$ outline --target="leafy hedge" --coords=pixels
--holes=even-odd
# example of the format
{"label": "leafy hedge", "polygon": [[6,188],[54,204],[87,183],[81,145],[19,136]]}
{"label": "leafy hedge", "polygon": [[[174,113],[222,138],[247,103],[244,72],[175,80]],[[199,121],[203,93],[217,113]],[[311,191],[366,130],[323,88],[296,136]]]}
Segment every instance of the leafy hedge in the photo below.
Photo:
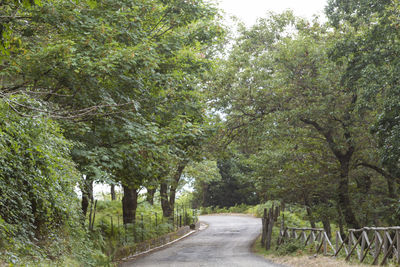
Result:
{"label": "leafy hedge", "polygon": [[69,156],[71,144],[64,138],[58,124],[42,115],[22,116],[13,110],[11,105],[22,105],[39,106],[40,104],[23,96],[0,100],[0,241],[0,259],[12,263],[19,263],[25,256],[31,261],[61,258],[66,251],[79,258],[83,252],[74,249],[78,246],[70,246],[71,239],[78,243],[86,238],[82,229],[77,197],[74,188],[79,178],[79,174]]}

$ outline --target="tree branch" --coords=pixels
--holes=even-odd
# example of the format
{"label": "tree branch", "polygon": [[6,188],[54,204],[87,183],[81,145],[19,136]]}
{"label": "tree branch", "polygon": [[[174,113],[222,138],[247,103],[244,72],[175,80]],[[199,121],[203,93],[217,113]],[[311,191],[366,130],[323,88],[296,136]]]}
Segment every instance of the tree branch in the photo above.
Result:
{"label": "tree branch", "polygon": [[389,173],[382,168],[379,167],[365,162],[361,162],[357,164],[356,167],[362,166],[373,170],[385,177],[387,179],[393,179],[399,181],[400,181],[400,178],[394,176]]}

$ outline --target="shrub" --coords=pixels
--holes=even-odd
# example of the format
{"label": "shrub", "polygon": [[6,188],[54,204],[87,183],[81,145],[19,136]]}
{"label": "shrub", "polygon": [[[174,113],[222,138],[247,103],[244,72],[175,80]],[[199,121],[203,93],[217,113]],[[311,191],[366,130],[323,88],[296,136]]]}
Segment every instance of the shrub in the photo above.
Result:
{"label": "shrub", "polygon": [[278,255],[287,255],[292,254],[302,249],[304,249],[304,245],[300,240],[296,239],[291,239],[287,240],[279,246],[276,249]]}
{"label": "shrub", "polygon": [[[10,263],[21,265],[26,258],[28,261],[55,260],[62,258],[65,251],[78,254],[73,255],[80,258],[81,251],[74,249],[78,246],[70,244],[86,239],[86,234],[82,228],[79,211],[78,199],[74,189],[80,175],[70,157],[71,144],[63,136],[58,124],[45,116],[37,114],[33,117],[22,116],[10,109],[6,101],[0,99],[0,241],[0,259]],[[22,96],[13,96],[11,101],[33,106],[40,104]],[[85,246],[90,247],[90,241]]]}

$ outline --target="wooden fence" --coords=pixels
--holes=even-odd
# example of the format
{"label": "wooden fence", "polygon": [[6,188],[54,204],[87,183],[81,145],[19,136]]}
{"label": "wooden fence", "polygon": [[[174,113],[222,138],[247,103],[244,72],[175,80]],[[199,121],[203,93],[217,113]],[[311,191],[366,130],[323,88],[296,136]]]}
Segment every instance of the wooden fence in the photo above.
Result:
{"label": "wooden fence", "polygon": [[264,213],[262,219],[262,231],[261,246],[266,248],[266,250],[269,250],[271,246],[271,242],[273,227],[277,220],[280,214],[280,207],[276,207],[272,206],[273,207],[269,209],[265,208]]}
{"label": "wooden fence", "polygon": [[334,246],[328,236],[324,229],[316,228],[302,228],[286,227],[280,230],[278,241],[278,245],[290,239],[299,239],[305,246],[316,242],[316,253],[322,253],[325,255],[337,256],[341,252],[345,254],[347,262],[352,256],[356,256],[361,263],[365,261],[368,255],[370,263],[374,265],[385,265],[389,259],[393,259],[396,264],[400,264],[400,227],[365,227],[361,229],[349,229],[345,239],[344,240],[339,232],[336,232]]}

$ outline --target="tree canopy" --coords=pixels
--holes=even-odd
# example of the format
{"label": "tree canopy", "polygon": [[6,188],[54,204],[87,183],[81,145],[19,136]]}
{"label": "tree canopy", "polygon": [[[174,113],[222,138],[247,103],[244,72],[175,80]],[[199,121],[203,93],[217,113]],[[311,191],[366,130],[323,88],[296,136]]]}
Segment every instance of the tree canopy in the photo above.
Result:
{"label": "tree canopy", "polygon": [[[248,28],[240,23],[235,38],[228,39],[228,27],[223,25],[219,9],[210,1],[156,0],[57,0],[1,1],[0,40],[0,259],[10,262],[26,248],[31,258],[45,250],[49,259],[58,257],[57,247],[74,252],[69,237],[96,250],[84,228],[90,203],[94,204],[93,184],[99,182],[122,186],[122,210],[124,227],[135,223],[138,200],[145,187],[149,203],[157,194],[166,221],[173,221],[178,190],[189,180],[193,191],[193,204],[207,206],[233,206],[237,204],[252,204],[273,200],[305,207],[311,226],[320,221],[327,230],[333,222],[343,231],[346,227],[399,224],[398,211],[400,141],[399,59],[399,1],[330,0],[326,8],[327,23],[299,18],[289,11],[279,14],[270,13]],[[83,195],[77,198],[76,185]]]}

